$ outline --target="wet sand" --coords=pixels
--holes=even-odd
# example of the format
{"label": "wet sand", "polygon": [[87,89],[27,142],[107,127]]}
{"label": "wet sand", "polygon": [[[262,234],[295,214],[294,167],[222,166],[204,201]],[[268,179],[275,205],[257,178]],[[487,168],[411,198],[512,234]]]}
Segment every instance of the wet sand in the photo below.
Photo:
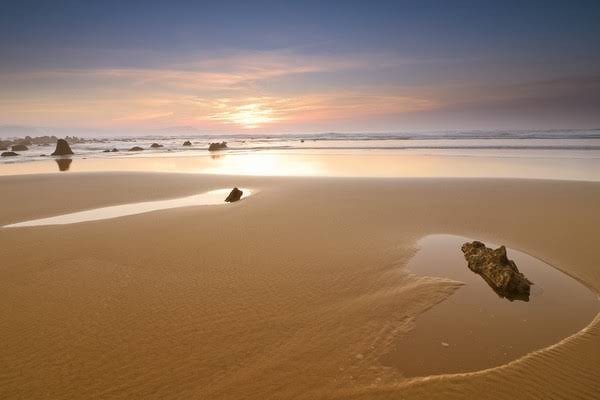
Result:
{"label": "wet sand", "polygon": [[600,326],[597,320],[573,336],[500,367],[472,373],[407,379],[399,369],[383,366],[380,358],[391,351],[398,336],[413,329],[420,315],[451,296],[461,285],[448,279],[410,274],[405,267],[417,250],[417,241],[428,234],[447,233],[503,244],[535,256],[573,276],[597,293],[600,289],[600,253],[597,242],[600,219],[600,183],[489,179],[388,179],[225,176],[155,173],[73,173],[0,177],[0,225],[126,203],[171,199],[224,187],[242,186],[256,189],[254,196],[233,205],[188,207],[71,225],[1,229],[0,302],[0,398],[228,399],[313,398],[597,398],[600,390]]}

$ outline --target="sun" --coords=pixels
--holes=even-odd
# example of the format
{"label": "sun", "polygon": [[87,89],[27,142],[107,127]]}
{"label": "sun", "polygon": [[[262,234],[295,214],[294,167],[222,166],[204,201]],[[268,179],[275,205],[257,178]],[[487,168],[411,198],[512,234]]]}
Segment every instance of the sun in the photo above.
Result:
{"label": "sun", "polygon": [[253,103],[235,107],[232,110],[220,112],[211,116],[210,119],[229,122],[229,123],[233,123],[247,129],[252,129],[260,127],[262,125],[270,123],[278,119],[274,115],[274,111],[270,108],[266,108],[262,105],[257,103]]}

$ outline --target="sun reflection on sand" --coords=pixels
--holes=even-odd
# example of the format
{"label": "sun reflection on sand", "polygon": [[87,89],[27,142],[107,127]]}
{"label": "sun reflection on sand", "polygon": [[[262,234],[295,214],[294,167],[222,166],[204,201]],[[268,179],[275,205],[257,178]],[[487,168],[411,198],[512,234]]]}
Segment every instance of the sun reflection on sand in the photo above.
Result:
{"label": "sun reflection on sand", "polygon": [[203,168],[202,172],[212,174],[239,175],[276,176],[310,176],[321,175],[323,172],[321,167],[315,162],[300,158],[291,158],[285,155],[271,154],[267,155],[261,154],[246,154],[242,156],[230,155],[225,155],[213,160],[216,165]]}

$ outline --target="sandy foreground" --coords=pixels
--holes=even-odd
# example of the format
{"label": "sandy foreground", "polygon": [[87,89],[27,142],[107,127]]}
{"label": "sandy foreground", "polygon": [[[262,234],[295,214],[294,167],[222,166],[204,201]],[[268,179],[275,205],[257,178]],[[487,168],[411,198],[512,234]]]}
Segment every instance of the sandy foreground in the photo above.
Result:
{"label": "sandy foreground", "polygon": [[600,319],[562,342],[495,369],[466,374],[407,379],[398,370],[382,367],[378,359],[389,351],[396,336],[411,329],[417,316],[452,294],[458,283],[441,278],[413,276],[402,269],[416,250],[415,241],[428,234],[450,233],[503,244],[538,257],[578,279],[595,291],[600,292],[600,183],[495,179],[305,178],[143,173],[70,173],[62,175],[0,176],[0,225],[121,203],[166,199],[234,185],[252,188],[256,194],[233,205],[188,207],[89,223],[31,228],[0,229],[0,399],[205,399],[432,398],[590,398],[600,398]]}

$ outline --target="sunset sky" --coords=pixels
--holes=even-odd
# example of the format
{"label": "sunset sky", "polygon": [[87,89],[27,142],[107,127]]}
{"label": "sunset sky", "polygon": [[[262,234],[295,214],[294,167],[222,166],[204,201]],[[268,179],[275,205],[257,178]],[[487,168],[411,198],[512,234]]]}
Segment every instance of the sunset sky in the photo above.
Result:
{"label": "sunset sky", "polygon": [[0,2],[0,126],[50,128],[54,130],[127,133],[228,132],[393,132],[409,130],[600,128],[600,1],[472,1],[335,1],[303,2],[271,1],[210,2],[194,1],[18,1]]}

